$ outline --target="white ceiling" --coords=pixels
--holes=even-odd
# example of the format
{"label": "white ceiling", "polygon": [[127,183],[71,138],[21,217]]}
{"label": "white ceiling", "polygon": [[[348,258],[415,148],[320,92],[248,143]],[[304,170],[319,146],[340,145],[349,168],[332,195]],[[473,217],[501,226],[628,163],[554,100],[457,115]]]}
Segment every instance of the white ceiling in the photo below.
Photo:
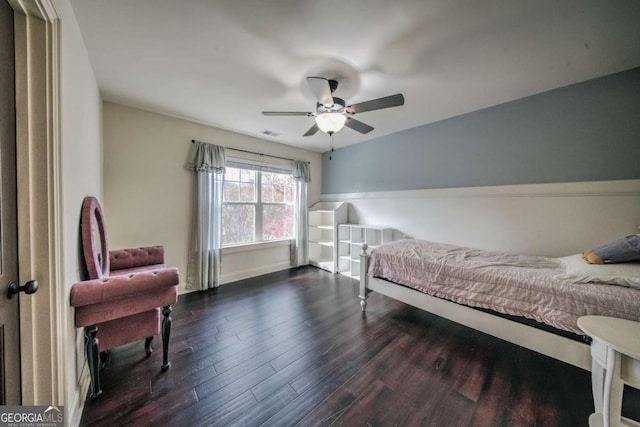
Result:
{"label": "white ceiling", "polygon": [[[314,111],[315,101],[305,81],[306,76],[336,77],[340,84],[335,94],[351,104],[396,93],[404,93],[405,106],[359,114],[356,118],[376,128],[366,136],[346,128],[333,137],[337,148],[589,79],[640,66],[640,0],[188,0],[71,0],[104,100],[181,117],[249,135],[318,151],[328,150],[328,136],[320,132],[310,138],[301,135],[314,124],[311,117],[263,117],[260,111]],[[261,132],[267,129],[281,134],[275,138],[265,137]]]}

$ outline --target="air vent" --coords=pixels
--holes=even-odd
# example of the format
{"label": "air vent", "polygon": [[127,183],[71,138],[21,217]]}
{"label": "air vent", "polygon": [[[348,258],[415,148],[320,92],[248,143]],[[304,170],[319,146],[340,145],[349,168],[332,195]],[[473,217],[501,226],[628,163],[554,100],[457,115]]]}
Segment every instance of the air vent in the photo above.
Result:
{"label": "air vent", "polygon": [[266,129],[261,131],[262,134],[267,136],[276,137],[280,136],[281,134],[277,132]]}

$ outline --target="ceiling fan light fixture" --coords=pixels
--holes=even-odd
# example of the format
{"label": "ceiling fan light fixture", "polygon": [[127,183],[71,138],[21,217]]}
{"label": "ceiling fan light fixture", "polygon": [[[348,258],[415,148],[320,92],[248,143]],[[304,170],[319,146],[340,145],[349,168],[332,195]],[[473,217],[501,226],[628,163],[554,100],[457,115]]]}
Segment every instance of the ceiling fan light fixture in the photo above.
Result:
{"label": "ceiling fan light fixture", "polygon": [[323,113],[316,116],[315,119],[316,123],[321,130],[326,133],[330,134],[335,133],[341,130],[344,126],[347,118],[344,114],[338,113],[333,113]]}

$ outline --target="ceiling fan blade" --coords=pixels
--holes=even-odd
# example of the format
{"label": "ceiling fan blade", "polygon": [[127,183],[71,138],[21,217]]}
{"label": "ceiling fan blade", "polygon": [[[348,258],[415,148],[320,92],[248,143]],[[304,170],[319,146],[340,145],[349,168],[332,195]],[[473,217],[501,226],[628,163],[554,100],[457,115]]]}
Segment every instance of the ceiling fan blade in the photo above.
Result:
{"label": "ceiling fan blade", "polygon": [[371,100],[351,105],[346,107],[347,113],[353,114],[382,109],[404,105],[404,98],[402,94],[393,95]]}
{"label": "ceiling fan blade", "polygon": [[263,111],[262,114],[266,116],[303,116],[312,117],[314,114],[310,112],[287,112],[267,111]]}
{"label": "ceiling fan blade", "polygon": [[302,136],[311,136],[318,132],[319,128],[317,124],[315,124]]}
{"label": "ceiling fan blade", "polygon": [[373,130],[374,130],[374,128],[358,120],[348,117],[344,125],[359,132],[363,134],[366,134]]}
{"label": "ceiling fan blade", "polygon": [[329,82],[327,79],[320,77],[307,77],[307,81],[312,91],[319,103],[326,106],[330,106],[334,104],[334,102]]}

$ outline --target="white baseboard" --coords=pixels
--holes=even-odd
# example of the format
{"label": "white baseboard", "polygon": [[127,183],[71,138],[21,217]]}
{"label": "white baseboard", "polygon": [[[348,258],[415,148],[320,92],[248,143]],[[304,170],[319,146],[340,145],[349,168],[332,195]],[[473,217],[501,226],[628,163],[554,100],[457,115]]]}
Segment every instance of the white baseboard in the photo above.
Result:
{"label": "white baseboard", "polygon": [[291,268],[289,261],[285,263],[279,263],[261,266],[257,268],[243,270],[230,273],[226,274],[223,273],[221,277],[221,285],[223,285],[237,281],[254,277],[279,271],[285,270]]}
{"label": "white baseboard", "polygon": [[189,289],[188,290],[187,286],[186,282],[183,282],[178,285],[178,295],[179,295],[190,293],[194,291],[195,290]]}
{"label": "white baseboard", "polygon": [[65,406],[66,412],[66,425],[71,426],[79,426],[82,416],[87,394],[90,386],[90,378],[88,365],[85,361],[76,386],[76,393],[73,397],[73,401]]}

